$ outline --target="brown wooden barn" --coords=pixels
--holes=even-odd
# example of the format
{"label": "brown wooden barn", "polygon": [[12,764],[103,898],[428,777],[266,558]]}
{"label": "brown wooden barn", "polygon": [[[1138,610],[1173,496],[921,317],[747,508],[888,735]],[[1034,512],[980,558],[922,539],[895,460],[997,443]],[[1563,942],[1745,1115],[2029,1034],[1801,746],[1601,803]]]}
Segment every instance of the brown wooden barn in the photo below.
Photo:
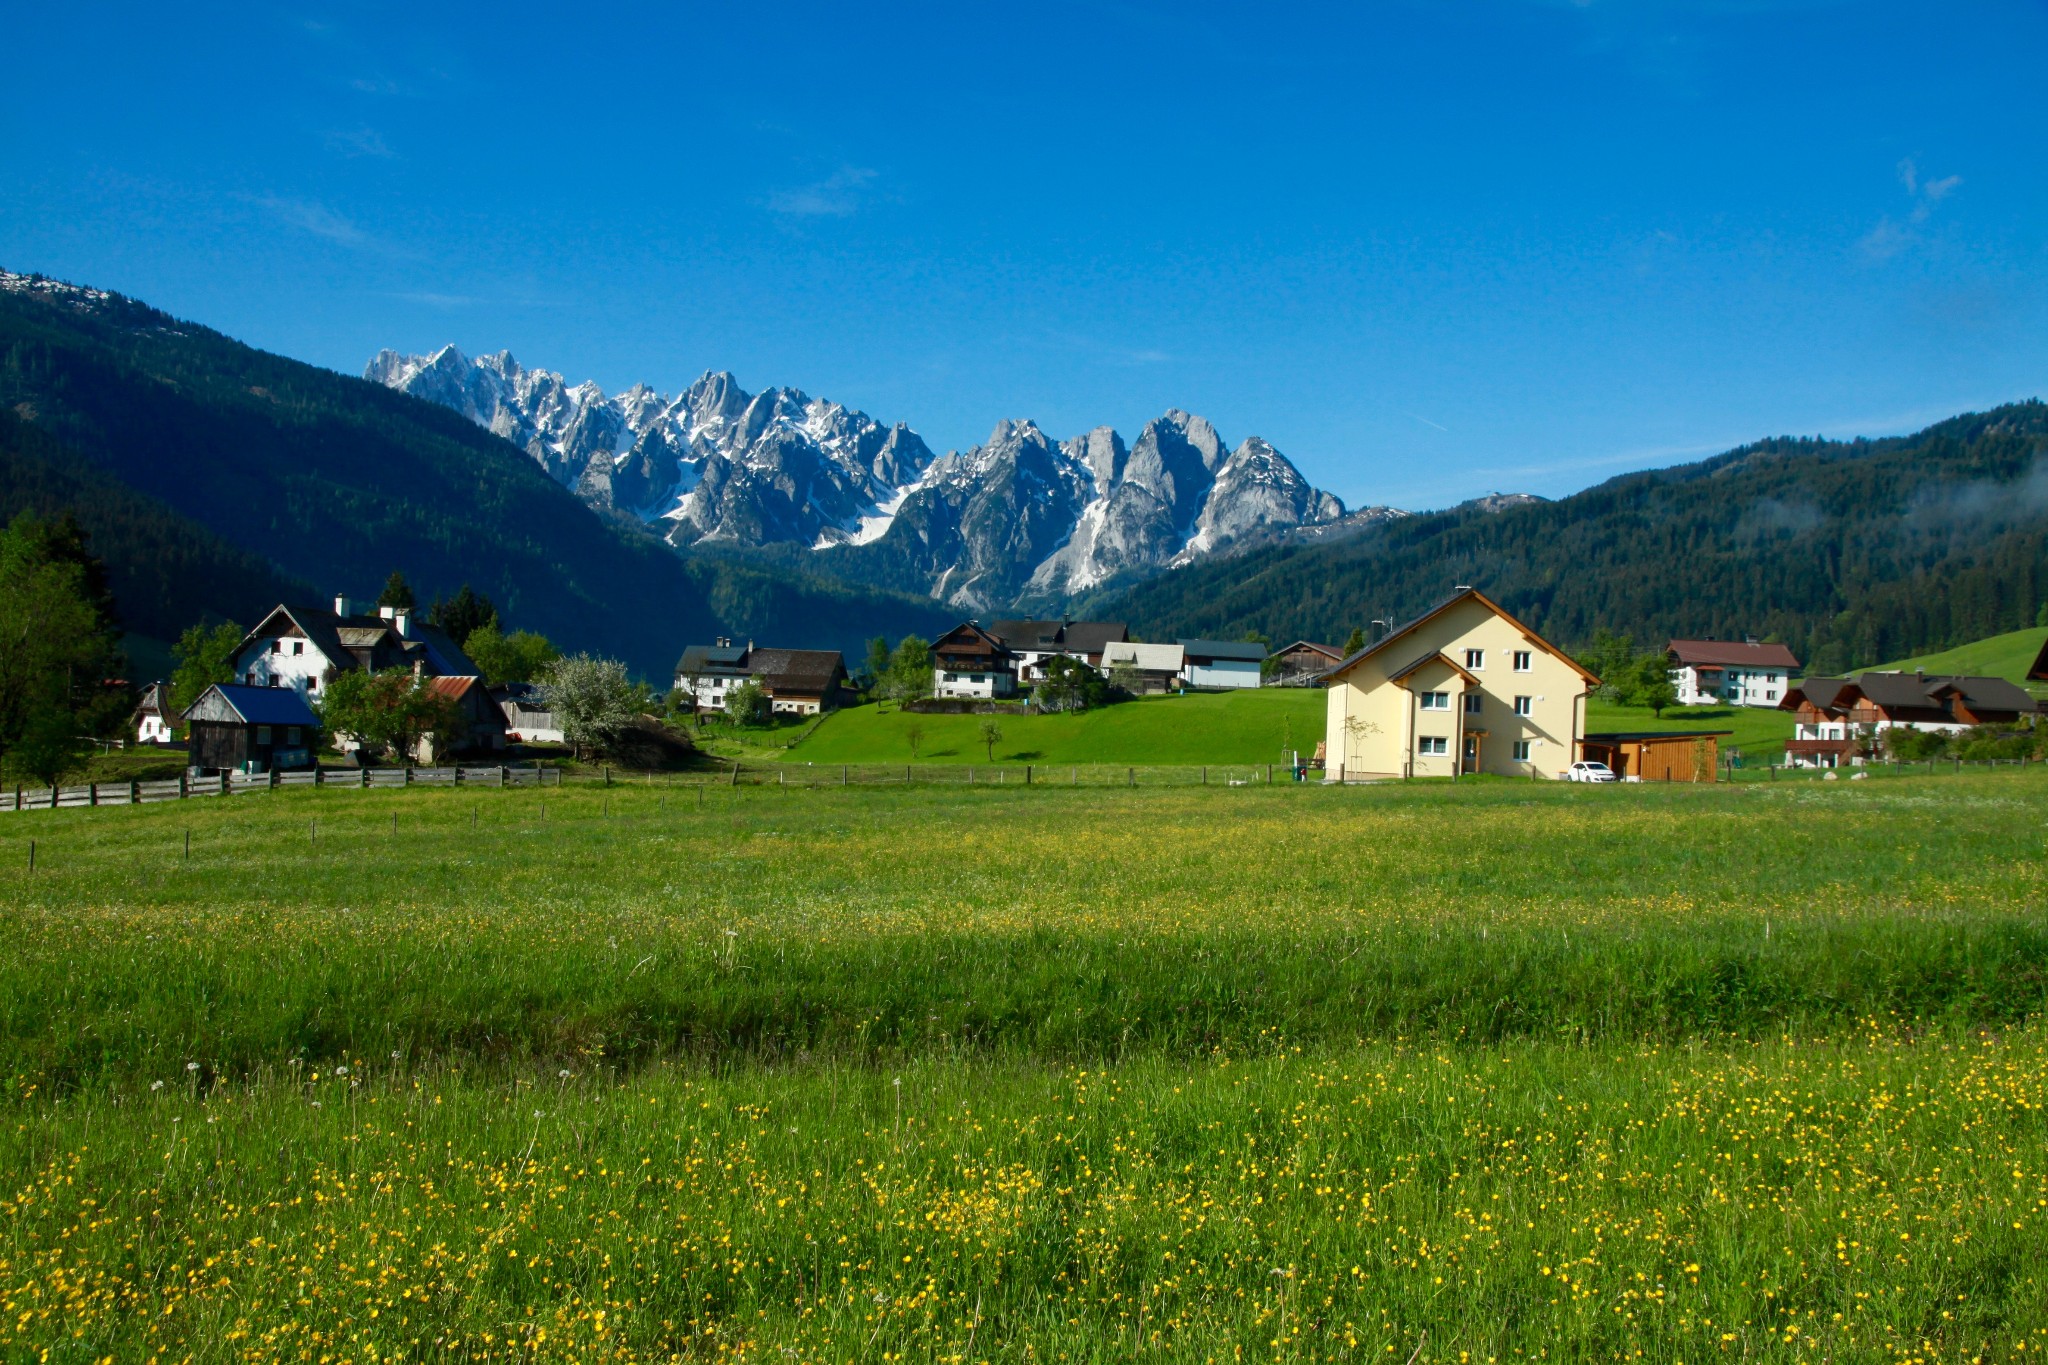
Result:
{"label": "brown wooden barn", "polygon": [[198,769],[256,772],[314,767],[320,720],[297,688],[218,684],[208,687],[187,711],[189,764]]}
{"label": "brown wooden barn", "polygon": [[1590,732],[1584,736],[1583,751],[1586,760],[1605,762],[1618,778],[1660,782],[1714,782],[1718,780],[1718,742],[1733,731]]}

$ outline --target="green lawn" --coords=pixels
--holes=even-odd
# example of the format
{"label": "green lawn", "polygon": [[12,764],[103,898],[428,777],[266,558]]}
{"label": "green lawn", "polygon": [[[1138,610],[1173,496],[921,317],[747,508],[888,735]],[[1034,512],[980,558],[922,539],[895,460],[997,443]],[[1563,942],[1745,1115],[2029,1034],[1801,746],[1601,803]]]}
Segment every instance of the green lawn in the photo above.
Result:
{"label": "green lawn", "polygon": [[1483,782],[1372,787],[752,786],[281,791],[153,806],[0,814],[0,1359],[64,1361],[1213,1361],[2029,1361],[2048,1343],[2048,869],[2040,837],[2048,774],[2038,767],[1711,786]]}
{"label": "green lawn", "polygon": [[[1324,735],[1326,697],[1320,688],[1274,688],[1144,698],[1076,715],[1023,715],[995,717],[1003,735],[994,747],[993,761],[1000,763],[1089,764],[1280,764],[1294,748],[1307,758]],[[784,756],[787,761],[831,764],[912,762],[908,731],[913,725],[923,732],[917,763],[986,764],[992,760],[979,735],[985,716],[908,714],[891,704],[851,707],[833,715]]]}
{"label": "green lawn", "polygon": [[1878,665],[1878,669],[1909,671],[1919,668],[1929,672],[2001,677],[2027,687],[2026,675],[2048,637],[2048,628],[2035,627],[1993,636],[1948,650]]}
{"label": "green lawn", "polygon": [[1647,708],[1605,703],[1595,699],[1588,702],[1586,727],[1588,732],[1722,730],[1733,732],[1720,741],[1723,751],[1738,750],[1747,766],[1781,761],[1785,743],[1793,736],[1794,715],[1774,709],[1722,705],[1666,708],[1660,720]]}

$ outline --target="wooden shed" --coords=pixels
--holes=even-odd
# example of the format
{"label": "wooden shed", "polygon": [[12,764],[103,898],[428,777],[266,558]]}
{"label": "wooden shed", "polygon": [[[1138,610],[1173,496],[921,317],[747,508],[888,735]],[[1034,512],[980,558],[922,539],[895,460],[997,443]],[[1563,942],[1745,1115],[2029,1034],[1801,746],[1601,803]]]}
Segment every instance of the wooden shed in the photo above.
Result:
{"label": "wooden shed", "polygon": [[218,684],[208,687],[186,712],[190,765],[203,769],[260,772],[312,767],[320,722],[303,695],[295,688]]}
{"label": "wooden shed", "polygon": [[1619,778],[1661,782],[1714,782],[1718,780],[1718,741],[1733,732],[1723,731],[1654,731],[1587,733],[1583,741],[1583,753],[1586,760],[1605,762]]}

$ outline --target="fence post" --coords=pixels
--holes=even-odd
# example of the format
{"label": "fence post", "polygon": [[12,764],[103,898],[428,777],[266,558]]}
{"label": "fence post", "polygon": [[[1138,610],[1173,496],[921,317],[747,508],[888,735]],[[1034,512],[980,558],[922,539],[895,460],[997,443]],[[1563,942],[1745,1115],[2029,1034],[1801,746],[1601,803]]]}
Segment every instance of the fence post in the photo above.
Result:
{"label": "fence post", "polygon": [[1132,767],[1127,770],[1128,785],[1135,788],[1135,768]]}
{"label": "fence post", "polygon": [[1201,780],[1201,784],[1205,786],[1208,785],[1208,768],[1205,764],[1201,770],[1202,775]]}
{"label": "fence post", "polygon": [[139,794],[139,780],[131,780],[129,784],[129,804],[139,804],[140,799]]}
{"label": "fence post", "polygon": [[88,782],[87,786],[88,794],[88,805],[92,807],[97,807],[97,784]]}
{"label": "fence post", "polygon": [[906,764],[906,784],[909,785],[913,781],[911,765]]}
{"label": "fence post", "polygon": [[1268,786],[1274,785],[1274,765],[1269,763],[1267,767]]}
{"label": "fence post", "polygon": [[[187,784],[188,778],[187,774],[181,773],[178,780],[179,784],[179,789],[178,794],[180,799],[185,799],[188,794]],[[19,788],[17,788],[17,804],[19,801]]]}
{"label": "fence post", "polygon": [[1027,764],[1026,768],[1025,785],[1030,785],[1032,780],[1032,765]]}
{"label": "fence post", "polygon": [[606,764],[603,769],[605,787],[609,788],[612,784],[611,779],[611,768]]}
{"label": "fence post", "polygon": [[842,787],[850,786],[850,765],[842,765]]}
{"label": "fence post", "polygon": [[735,788],[737,787],[740,768],[740,764],[738,760],[734,760],[731,775],[730,785]]}

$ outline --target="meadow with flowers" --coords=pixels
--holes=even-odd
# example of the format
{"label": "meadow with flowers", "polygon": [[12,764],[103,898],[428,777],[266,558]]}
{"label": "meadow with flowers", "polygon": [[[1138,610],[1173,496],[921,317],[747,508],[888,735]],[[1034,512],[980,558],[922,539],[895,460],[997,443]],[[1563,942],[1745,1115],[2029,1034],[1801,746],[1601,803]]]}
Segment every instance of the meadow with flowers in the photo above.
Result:
{"label": "meadow with flowers", "polygon": [[11,817],[0,827],[0,1163],[0,1358],[63,1361],[765,1360],[2024,1361],[2048,1349],[2048,927],[2042,916],[2048,777],[2007,770],[1852,782],[1618,789],[1484,781],[1437,787],[698,789],[308,792]]}

